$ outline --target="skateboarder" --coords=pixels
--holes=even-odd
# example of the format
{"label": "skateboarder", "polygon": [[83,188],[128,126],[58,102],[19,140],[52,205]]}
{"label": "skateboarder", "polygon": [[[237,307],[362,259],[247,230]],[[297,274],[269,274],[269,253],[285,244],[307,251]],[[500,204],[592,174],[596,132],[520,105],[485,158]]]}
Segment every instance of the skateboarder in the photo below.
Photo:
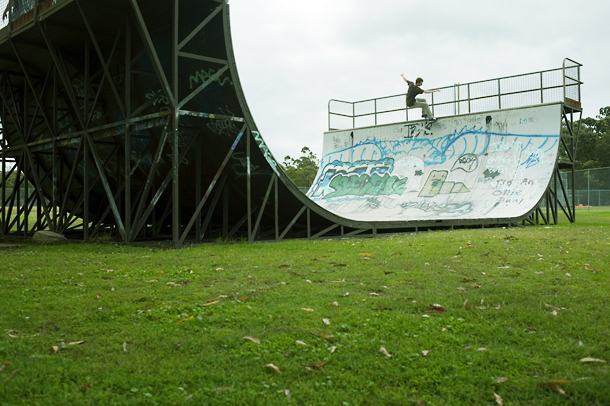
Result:
{"label": "skateboarder", "polygon": [[422,108],[422,115],[425,119],[433,122],[436,121],[425,99],[423,98],[416,98],[417,95],[425,93],[427,94],[430,93],[439,92],[439,89],[433,90],[424,90],[420,88],[423,83],[423,78],[418,77],[414,83],[410,81],[402,74],[400,74],[409,87],[407,95],[407,106],[410,108]]}

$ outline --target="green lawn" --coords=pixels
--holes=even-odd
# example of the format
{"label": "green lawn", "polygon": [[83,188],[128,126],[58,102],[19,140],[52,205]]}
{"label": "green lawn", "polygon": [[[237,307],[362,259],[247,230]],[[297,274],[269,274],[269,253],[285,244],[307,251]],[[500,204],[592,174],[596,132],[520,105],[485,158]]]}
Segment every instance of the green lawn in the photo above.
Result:
{"label": "green lawn", "polygon": [[475,229],[418,233],[371,239],[319,240],[256,244],[205,245],[176,251],[114,244],[73,244],[61,246],[26,246],[0,249],[0,405],[14,405],[470,405],[610,405],[610,231],[610,208],[577,210],[577,223],[546,227]]}

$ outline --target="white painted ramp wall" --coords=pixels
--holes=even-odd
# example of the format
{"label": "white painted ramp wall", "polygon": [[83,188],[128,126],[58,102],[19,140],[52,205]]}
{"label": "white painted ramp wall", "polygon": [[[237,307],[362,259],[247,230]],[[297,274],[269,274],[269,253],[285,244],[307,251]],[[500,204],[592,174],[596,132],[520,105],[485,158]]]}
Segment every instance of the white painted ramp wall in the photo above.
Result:
{"label": "white painted ramp wall", "polygon": [[353,220],[372,221],[401,221],[479,219],[515,219],[524,217],[534,209],[542,197],[551,179],[557,158],[561,126],[561,103],[441,118],[427,130],[422,122],[410,122],[329,132],[324,134],[323,156],[316,179],[307,194],[315,203],[336,214]]}

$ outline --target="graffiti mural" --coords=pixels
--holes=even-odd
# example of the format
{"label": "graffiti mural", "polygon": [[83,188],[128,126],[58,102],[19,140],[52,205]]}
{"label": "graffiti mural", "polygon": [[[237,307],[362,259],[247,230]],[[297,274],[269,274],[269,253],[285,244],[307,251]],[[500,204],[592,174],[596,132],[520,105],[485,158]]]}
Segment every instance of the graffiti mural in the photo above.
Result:
{"label": "graffiti mural", "polygon": [[358,220],[410,220],[495,218],[514,217],[526,214],[537,205],[547,187],[557,158],[560,129],[560,104],[444,118],[432,125],[402,123],[325,133],[324,149],[318,174],[308,193],[309,197],[320,205],[342,216]]}

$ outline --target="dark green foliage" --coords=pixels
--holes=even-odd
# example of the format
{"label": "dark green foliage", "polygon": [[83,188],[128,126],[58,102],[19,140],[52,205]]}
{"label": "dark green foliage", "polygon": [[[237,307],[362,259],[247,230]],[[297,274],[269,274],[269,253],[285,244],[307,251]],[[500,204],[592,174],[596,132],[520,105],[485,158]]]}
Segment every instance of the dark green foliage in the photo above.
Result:
{"label": "dark green foliage", "polygon": [[[580,120],[580,133],[577,146],[576,157],[576,169],[584,169],[604,167],[610,167],[610,107],[600,108],[600,113],[596,119],[589,117]],[[579,123],[575,123],[576,127]]]}
{"label": "dark green foliage", "polygon": [[287,155],[284,159],[283,165],[286,172],[292,181],[299,187],[309,187],[313,183],[318,169],[319,161],[314,153],[307,147],[303,147],[301,151],[304,155],[298,159],[294,159]]}

